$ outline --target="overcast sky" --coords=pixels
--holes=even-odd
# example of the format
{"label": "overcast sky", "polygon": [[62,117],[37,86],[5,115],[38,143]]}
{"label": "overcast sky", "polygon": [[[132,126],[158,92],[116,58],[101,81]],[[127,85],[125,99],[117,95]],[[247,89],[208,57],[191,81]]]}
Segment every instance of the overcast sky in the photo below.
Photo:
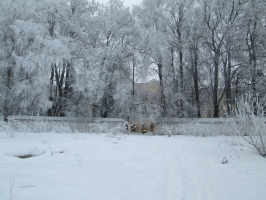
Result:
{"label": "overcast sky", "polygon": [[[121,0],[124,2],[124,6],[129,7],[131,7],[133,5],[139,4],[143,1],[141,0]],[[101,3],[106,3],[110,0],[95,0]]]}

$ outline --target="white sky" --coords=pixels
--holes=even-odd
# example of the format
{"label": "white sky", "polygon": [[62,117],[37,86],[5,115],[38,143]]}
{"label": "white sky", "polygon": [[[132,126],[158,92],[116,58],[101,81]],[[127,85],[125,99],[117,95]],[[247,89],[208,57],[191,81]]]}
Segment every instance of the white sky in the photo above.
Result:
{"label": "white sky", "polygon": [[[121,0],[124,2],[124,6],[129,7],[131,7],[133,5],[139,4],[143,1],[141,0]],[[95,0],[101,3],[106,3],[110,0]]]}

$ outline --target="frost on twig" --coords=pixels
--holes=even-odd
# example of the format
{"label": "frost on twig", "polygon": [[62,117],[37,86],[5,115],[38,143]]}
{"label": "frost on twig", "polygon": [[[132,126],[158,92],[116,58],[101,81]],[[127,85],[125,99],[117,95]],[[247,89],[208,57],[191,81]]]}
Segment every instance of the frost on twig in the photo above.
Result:
{"label": "frost on twig", "polygon": [[266,141],[266,132],[265,134],[266,126],[265,114],[266,110],[266,101],[265,97],[261,98],[258,96],[255,97],[250,94],[248,94],[236,100],[234,109],[232,109],[226,123],[227,131],[241,137],[244,141],[253,147],[261,156],[266,157],[266,151],[265,147]]}
{"label": "frost on twig", "polygon": [[171,137],[174,133],[174,126],[173,125],[171,126],[163,125],[163,128],[164,132],[169,136],[167,137]]}
{"label": "frost on twig", "polygon": [[53,154],[53,152],[51,147],[49,143],[47,142],[49,141],[43,140],[42,141],[43,144],[47,144],[50,150],[51,154],[52,156]]}
{"label": "frost on twig", "polygon": [[76,159],[78,162],[80,166],[82,163],[82,156],[78,154],[74,154],[76,158]]}
{"label": "frost on twig", "polygon": [[10,198],[9,199],[11,200],[14,194],[14,187],[15,181],[17,174],[17,170],[19,169],[16,169],[16,171],[14,175],[10,178],[9,187],[9,191],[10,197],[9,195]]}
{"label": "frost on twig", "polygon": [[106,122],[102,122],[101,119],[97,119],[99,120],[94,120],[96,121],[92,124],[92,128],[95,132],[96,133],[107,133],[108,131],[108,124]]}

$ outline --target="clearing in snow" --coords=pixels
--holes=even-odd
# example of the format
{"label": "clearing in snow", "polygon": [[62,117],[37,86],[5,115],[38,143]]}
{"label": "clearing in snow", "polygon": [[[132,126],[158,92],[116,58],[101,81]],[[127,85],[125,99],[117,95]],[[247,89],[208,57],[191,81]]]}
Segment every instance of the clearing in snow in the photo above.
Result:
{"label": "clearing in snow", "polygon": [[[83,134],[18,133],[15,138],[10,138],[4,133],[0,133],[0,200],[7,200],[71,200],[75,199],[84,200],[167,200],[218,200],[231,199],[238,200],[249,199],[264,200],[266,196],[266,160],[247,147],[240,144],[238,138],[221,136],[213,137],[175,136],[176,137],[158,136],[137,135]],[[23,160],[13,156],[31,154],[35,156]],[[229,162],[221,163],[225,157]]]}

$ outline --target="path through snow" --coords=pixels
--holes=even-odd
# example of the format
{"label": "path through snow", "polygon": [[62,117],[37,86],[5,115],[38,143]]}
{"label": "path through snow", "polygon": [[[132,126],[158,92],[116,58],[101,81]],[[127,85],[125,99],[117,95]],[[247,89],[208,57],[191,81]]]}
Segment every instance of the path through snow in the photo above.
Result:
{"label": "path through snow", "polygon": [[[253,151],[246,147],[238,145],[230,146],[228,142],[235,138],[222,136],[218,137],[204,138],[188,136],[177,136],[173,137],[161,136],[131,135],[91,134],[17,134],[17,138],[8,138],[4,133],[0,133],[0,200],[8,200],[10,194],[9,183],[17,170],[14,186],[14,193],[11,200],[71,200],[75,199],[84,200],[123,200],[127,199],[132,200],[218,200],[231,199],[238,200],[249,199],[264,200],[266,195],[266,163],[265,159],[257,155]],[[34,147],[47,152],[42,155],[25,159],[7,156],[6,152],[13,152],[30,149]],[[61,149],[64,153],[51,155],[50,151]],[[221,161],[225,155],[230,162],[223,165]]]}
{"label": "path through snow", "polygon": [[[165,191],[165,200],[181,199],[184,200],[194,199],[201,200],[209,200],[213,199],[209,188],[206,184],[203,178],[198,170],[193,166],[189,157],[181,146],[176,144],[174,141],[175,139],[168,138],[168,141],[162,141],[160,137],[154,137],[149,139],[154,141],[152,142],[140,145],[142,146],[146,146],[146,151],[149,151],[149,155],[158,155],[162,159],[161,163],[164,167],[166,177],[165,185],[163,186]],[[164,143],[168,143],[167,145]]]}

